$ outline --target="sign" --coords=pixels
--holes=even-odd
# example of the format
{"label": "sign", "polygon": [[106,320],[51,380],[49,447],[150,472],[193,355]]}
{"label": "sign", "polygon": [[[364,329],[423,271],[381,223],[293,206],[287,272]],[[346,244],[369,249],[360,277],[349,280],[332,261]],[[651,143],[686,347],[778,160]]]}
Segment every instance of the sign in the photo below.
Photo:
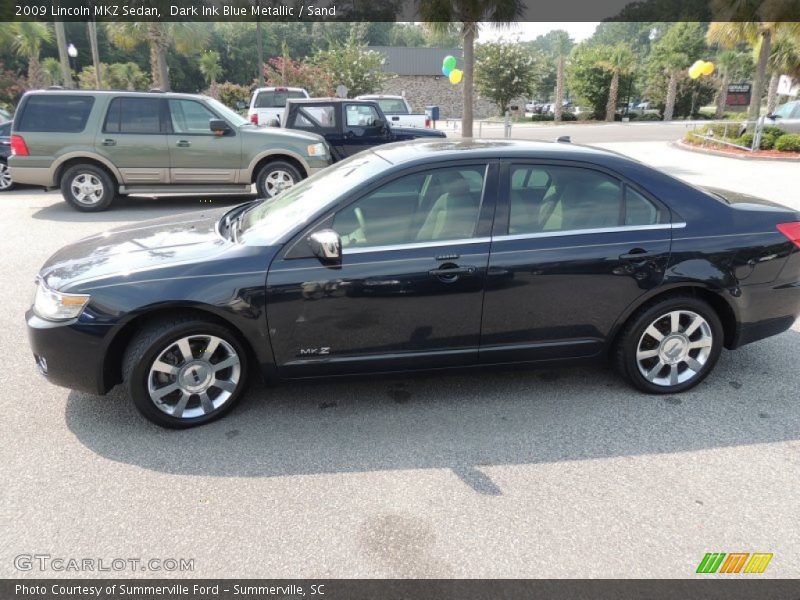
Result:
{"label": "sign", "polygon": [[729,84],[727,89],[726,102],[726,106],[734,107],[749,106],[751,98],[751,84],[747,83],[742,83],[738,84]]}

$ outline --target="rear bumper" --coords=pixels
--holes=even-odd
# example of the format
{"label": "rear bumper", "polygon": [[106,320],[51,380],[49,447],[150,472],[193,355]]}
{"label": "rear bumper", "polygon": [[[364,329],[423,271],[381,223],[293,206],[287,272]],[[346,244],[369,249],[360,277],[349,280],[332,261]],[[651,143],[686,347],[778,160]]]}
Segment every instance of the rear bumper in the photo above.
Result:
{"label": "rear bumper", "polygon": [[103,379],[104,335],[110,327],[95,325],[86,325],[77,320],[65,322],[52,322],[41,319],[30,310],[26,314],[28,336],[36,368],[53,384],[102,396],[106,391]]}
{"label": "rear bumper", "polygon": [[779,334],[791,328],[800,314],[800,281],[772,286],[759,286],[751,288],[744,288],[742,295],[739,299],[739,326],[729,348],[734,348]]}
{"label": "rear bumper", "polygon": [[14,166],[14,159],[9,161],[9,172],[14,183],[47,187],[54,187],[53,176],[49,168],[29,167]]}

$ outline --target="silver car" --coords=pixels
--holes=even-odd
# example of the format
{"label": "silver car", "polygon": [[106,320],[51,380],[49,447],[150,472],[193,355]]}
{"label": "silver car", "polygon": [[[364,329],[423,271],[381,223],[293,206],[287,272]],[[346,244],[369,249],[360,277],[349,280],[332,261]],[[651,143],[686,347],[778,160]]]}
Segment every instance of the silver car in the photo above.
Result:
{"label": "silver car", "polygon": [[778,106],[774,112],[766,117],[765,124],[776,126],[789,133],[800,133],[800,100],[794,100]]}

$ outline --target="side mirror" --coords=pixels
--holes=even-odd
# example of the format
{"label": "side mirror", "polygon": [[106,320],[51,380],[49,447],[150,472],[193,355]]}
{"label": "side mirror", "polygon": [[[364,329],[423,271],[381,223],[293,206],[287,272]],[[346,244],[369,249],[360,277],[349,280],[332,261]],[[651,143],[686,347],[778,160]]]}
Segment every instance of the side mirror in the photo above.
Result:
{"label": "side mirror", "polygon": [[313,232],[308,239],[312,251],[316,257],[325,262],[333,262],[340,261],[342,257],[342,248],[341,239],[338,233],[330,229]]}
{"label": "side mirror", "polygon": [[236,102],[235,106],[237,110],[243,110],[247,107],[247,103],[241,100],[240,100]]}
{"label": "side mirror", "polygon": [[228,123],[223,120],[219,119],[210,119],[209,123],[209,127],[211,131],[215,134],[219,136],[225,135],[231,132],[231,128]]}
{"label": "side mirror", "polygon": [[779,115],[772,113],[774,114],[770,114],[766,115],[766,118],[769,119],[773,120],[781,118],[781,115]]}
{"label": "side mirror", "polygon": [[377,128],[382,131],[386,130],[387,128],[387,124],[385,120],[383,119],[378,118],[373,121],[373,126]]}

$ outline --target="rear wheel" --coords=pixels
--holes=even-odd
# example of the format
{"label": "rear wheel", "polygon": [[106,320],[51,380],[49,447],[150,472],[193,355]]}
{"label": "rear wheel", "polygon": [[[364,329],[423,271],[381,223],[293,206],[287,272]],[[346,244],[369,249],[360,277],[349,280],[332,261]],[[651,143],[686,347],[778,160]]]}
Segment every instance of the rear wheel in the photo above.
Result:
{"label": "rear wheel", "polygon": [[239,401],[246,387],[247,371],[246,351],[235,335],[219,324],[196,319],[179,319],[154,324],[140,332],[129,344],[123,360],[123,378],[128,392],[138,410],[151,421],[159,425],[172,428],[186,428],[210,422],[224,415]]}
{"label": "rear wheel", "polygon": [[616,367],[635,387],[650,393],[665,394],[685,391],[700,383],[712,370],[721,352],[723,337],[723,329],[720,321],[714,310],[705,302],[697,298],[681,296],[665,299],[642,309],[630,321],[622,333],[616,351]]}
{"label": "rear wheel", "polygon": [[85,212],[96,212],[106,210],[111,204],[116,194],[116,186],[110,175],[102,168],[89,164],[79,164],[68,168],[61,178],[61,189],[64,199],[77,210]]}
{"label": "rear wheel", "polygon": [[7,164],[4,160],[0,160],[0,192],[4,192],[13,189],[14,185],[10,175],[10,171]]}
{"label": "rear wheel", "polygon": [[256,186],[259,197],[264,198],[272,198],[282,191],[291,187],[300,181],[303,177],[297,168],[293,165],[284,161],[272,161],[263,166],[259,171],[256,180]]}

